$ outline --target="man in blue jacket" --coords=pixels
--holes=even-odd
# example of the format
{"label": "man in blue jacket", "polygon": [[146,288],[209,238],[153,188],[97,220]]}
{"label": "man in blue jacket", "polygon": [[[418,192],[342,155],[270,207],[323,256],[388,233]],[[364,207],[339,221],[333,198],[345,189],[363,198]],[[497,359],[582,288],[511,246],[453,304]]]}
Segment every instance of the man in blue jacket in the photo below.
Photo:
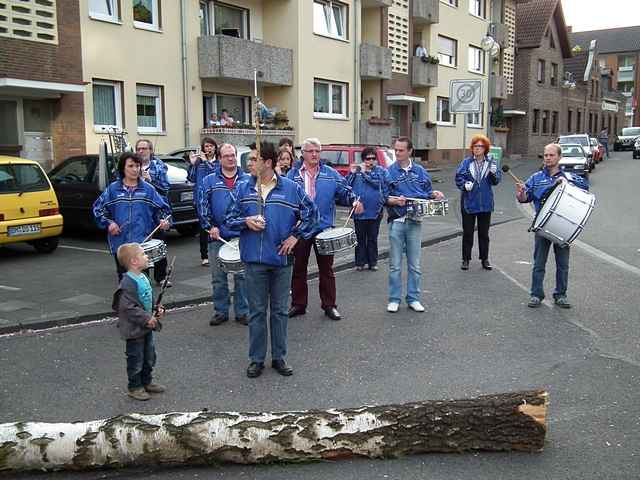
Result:
{"label": "man in blue jacket", "polygon": [[119,178],[110,184],[94,203],[93,212],[96,222],[99,227],[108,231],[108,241],[111,252],[115,259],[119,281],[127,269],[118,263],[116,256],[119,245],[127,243],[141,243],[155,228],[159,224],[161,228],[166,230],[170,227],[170,223],[167,219],[171,212],[169,205],[151,184],[141,179],[141,159],[134,153],[126,152],[119,158],[118,167]]}
{"label": "man in blue jacket", "polygon": [[334,255],[320,255],[315,244],[315,235],[334,226],[335,212],[335,202],[347,206],[353,206],[356,215],[363,211],[362,203],[356,200],[355,196],[343,177],[332,168],[320,162],[321,142],[315,138],[309,138],[303,142],[303,163],[293,166],[286,176],[300,185],[318,207],[320,217],[320,221],[313,238],[299,240],[296,244],[294,251],[294,262],[292,282],[292,303],[289,313],[289,317],[305,314],[308,300],[307,269],[311,248],[314,248],[319,271],[319,290],[322,308],[326,316],[333,320],[342,320],[336,304],[336,294],[335,275],[333,269]]}
{"label": "man in blue jacket", "polygon": [[[285,377],[294,372],[286,363],[287,343],[288,301],[292,267],[291,253],[298,242],[312,237],[317,227],[318,217],[317,208],[301,186],[290,180],[276,174],[274,170],[277,160],[276,149],[272,143],[262,142],[261,155],[256,161],[256,175],[236,185],[226,218],[227,228],[240,230],[240,254],[246,270],[250,320],[249,324],[250,342],[249,352],[250,364],[247,370],[248,377],[253,378],[262,374],[267,350],[267,308],[270,308],[270,318],[272,367]],[[261,198],[256,187],[260,181]]]}
{"label": "man in blue jacket", "polygon": [[[548,144],[544,149],[544,160],[543,169],[529,177],[525,184],[516,183],[516,197],[520,203],[533,202],[537,214],[542,206],[542,200],[549,191],[560,181],[567,181],[584,190],[588,190],[588,183],[582,177],[561,171],[559,164],[562,152],[560,144]],[[528,306],[532,308],[539,308],[545,296],[543,284],[548,253],[552,242],[544,237],[536,234],[534,238],[534,262],[532,273],[531,295]],[[556,305],[561,308],[572,308],[566,294],[568,285],[569,263],[570,250],[569,246],[562,247],[554,242],[553,246],[556,265],[556,284],[553,296]]]}
{"label": "man in blue jacket", "polygon": [[387,200],[389,229],[390,251],[389,294],[388,312],[394,313],[398,311],[402,294],[402,254],[406,252],[408,270],[407,279],[407,293],[405,298],[409,308],[417,312],[424,312],[424,308],[420,301],[421,293],[421,222],[407,217],[407,209],[406,204],[407,198],[430,199],[443,200],[444,196],[441,192],[432,189],[431,177],[425,169],[412,161],[413,146],[411,140],[407,137],[400,137],[395,141],[394,148],[397,161],[389,167],[387,174],[387,182],[389,195]]}
{"label": "man in blue jacket", "polygon": [[[219,149],[220,159],[220,167],[204,178],[197,193],[198,205],[197,211],[200,219],[201,227],[209,232],[209,244],[208,249],[212,281],[212,296],[214,311],[209,323],[213,326],[221,324],[229,320],[230,296],[227,273],[219,267],[217,260],[219,251],[223,244],[222,239],[227,241],[239,236],[239,232],[227,228],[224,223],[227,209],[231,201],[230,193],[238,182],[242,181],[246,174],[237,167],[236,150],[232,144],[222,144]],[[245,273],[234,273],[234,311],[236,321],[244,325],[248,324],[248,309],[245,282]]]}

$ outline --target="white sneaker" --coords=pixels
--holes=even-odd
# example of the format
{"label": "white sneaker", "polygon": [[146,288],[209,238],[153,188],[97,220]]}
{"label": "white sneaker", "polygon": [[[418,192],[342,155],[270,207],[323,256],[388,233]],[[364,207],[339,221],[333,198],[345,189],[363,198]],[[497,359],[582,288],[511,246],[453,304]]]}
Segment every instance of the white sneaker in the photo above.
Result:
{"label": "white sneaker", "polygon": [[387,311],[393,313],[399,312],[398,311],[399,307],[399,303],[395,302],[389,302],[387,307]]}
{"label": "white sneaker", "polygon": [[424,306],[418,301],[413,301],[408,305],[410,306],[408,307],[417,312],[424,312],[425,310]]}

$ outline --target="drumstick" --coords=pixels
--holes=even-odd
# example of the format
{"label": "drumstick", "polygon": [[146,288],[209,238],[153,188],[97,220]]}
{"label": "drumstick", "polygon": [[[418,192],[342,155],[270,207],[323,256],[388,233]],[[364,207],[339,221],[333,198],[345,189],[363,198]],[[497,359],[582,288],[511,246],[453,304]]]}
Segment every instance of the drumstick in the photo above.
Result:
{"label": "drumstick", "polygon": [[516,183],[524,184],[522,183],[525,183],[521,180],[510,171],[510,169],[509,165],[504,164],[501,168],[503,172],[508,173]]}
{"label": "drumstick", "polygon": [[219,240],[223,242],[224,244],[229,246],[234,249],[239,251],[239,247],[236,245],[232,244],[229,242],[228,242],[221,237],[219,237]]}
{"label": "drumstick", "polygon": [[[157,232],[160,227],[161,223],[160,223],[141,243],[145,243],[146,242]],[[167,217],[162,220],[164,220],[168,221],[169,218],[171,218],[171,215],[168,215]]]}
{"label": "drumstick", "polygon": [[[347,225],[350,220],[352,215],[354,212],[356,207],[354,206],[353,206],[347,218],[343,228],[346,228]],[[354,203],[357,202],[359,202],[360,196],[358,196],[355,201]]]}

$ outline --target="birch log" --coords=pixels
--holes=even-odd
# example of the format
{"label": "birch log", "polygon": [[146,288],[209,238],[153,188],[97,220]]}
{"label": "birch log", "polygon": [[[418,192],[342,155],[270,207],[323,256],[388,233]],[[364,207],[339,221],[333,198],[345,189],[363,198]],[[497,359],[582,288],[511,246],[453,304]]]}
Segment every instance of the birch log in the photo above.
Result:
{"label": "birch log", "polygon": [[294,462],[344,458],[354,456],[381,458],[428,452],[503,451],[517,450],[530,452],[542,450],[546,431],[547,391],[537,390],[499,394],[463,400],[447,400],[343,409],[296,411],[279,413],[193,412],[150,415],[133,414],[86,422],[62,423],[25,422],[0,424],[0,471],[49,470],[80,470],[105,467],[122,467],[131,465],[196,464],[227,462],[246,464],[280,462]]}

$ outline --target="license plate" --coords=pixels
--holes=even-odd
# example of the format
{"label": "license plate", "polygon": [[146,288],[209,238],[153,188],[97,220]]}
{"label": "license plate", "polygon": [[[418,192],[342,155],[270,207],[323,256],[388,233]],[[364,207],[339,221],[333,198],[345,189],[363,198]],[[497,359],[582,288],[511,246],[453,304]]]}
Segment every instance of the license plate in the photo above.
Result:
{"label": "license plate", "polygon": [[180,196],[181,201],[192,201],[193,199],[193,192],[191,191],[187,191],[189,192],[182,192]]}
{"label": "license plate", "polygon": [[41,224],[26,224],[28,225],[10,226],[8,228],[8,236],[13,236],[30,235],[36,233],[41,233]]}

